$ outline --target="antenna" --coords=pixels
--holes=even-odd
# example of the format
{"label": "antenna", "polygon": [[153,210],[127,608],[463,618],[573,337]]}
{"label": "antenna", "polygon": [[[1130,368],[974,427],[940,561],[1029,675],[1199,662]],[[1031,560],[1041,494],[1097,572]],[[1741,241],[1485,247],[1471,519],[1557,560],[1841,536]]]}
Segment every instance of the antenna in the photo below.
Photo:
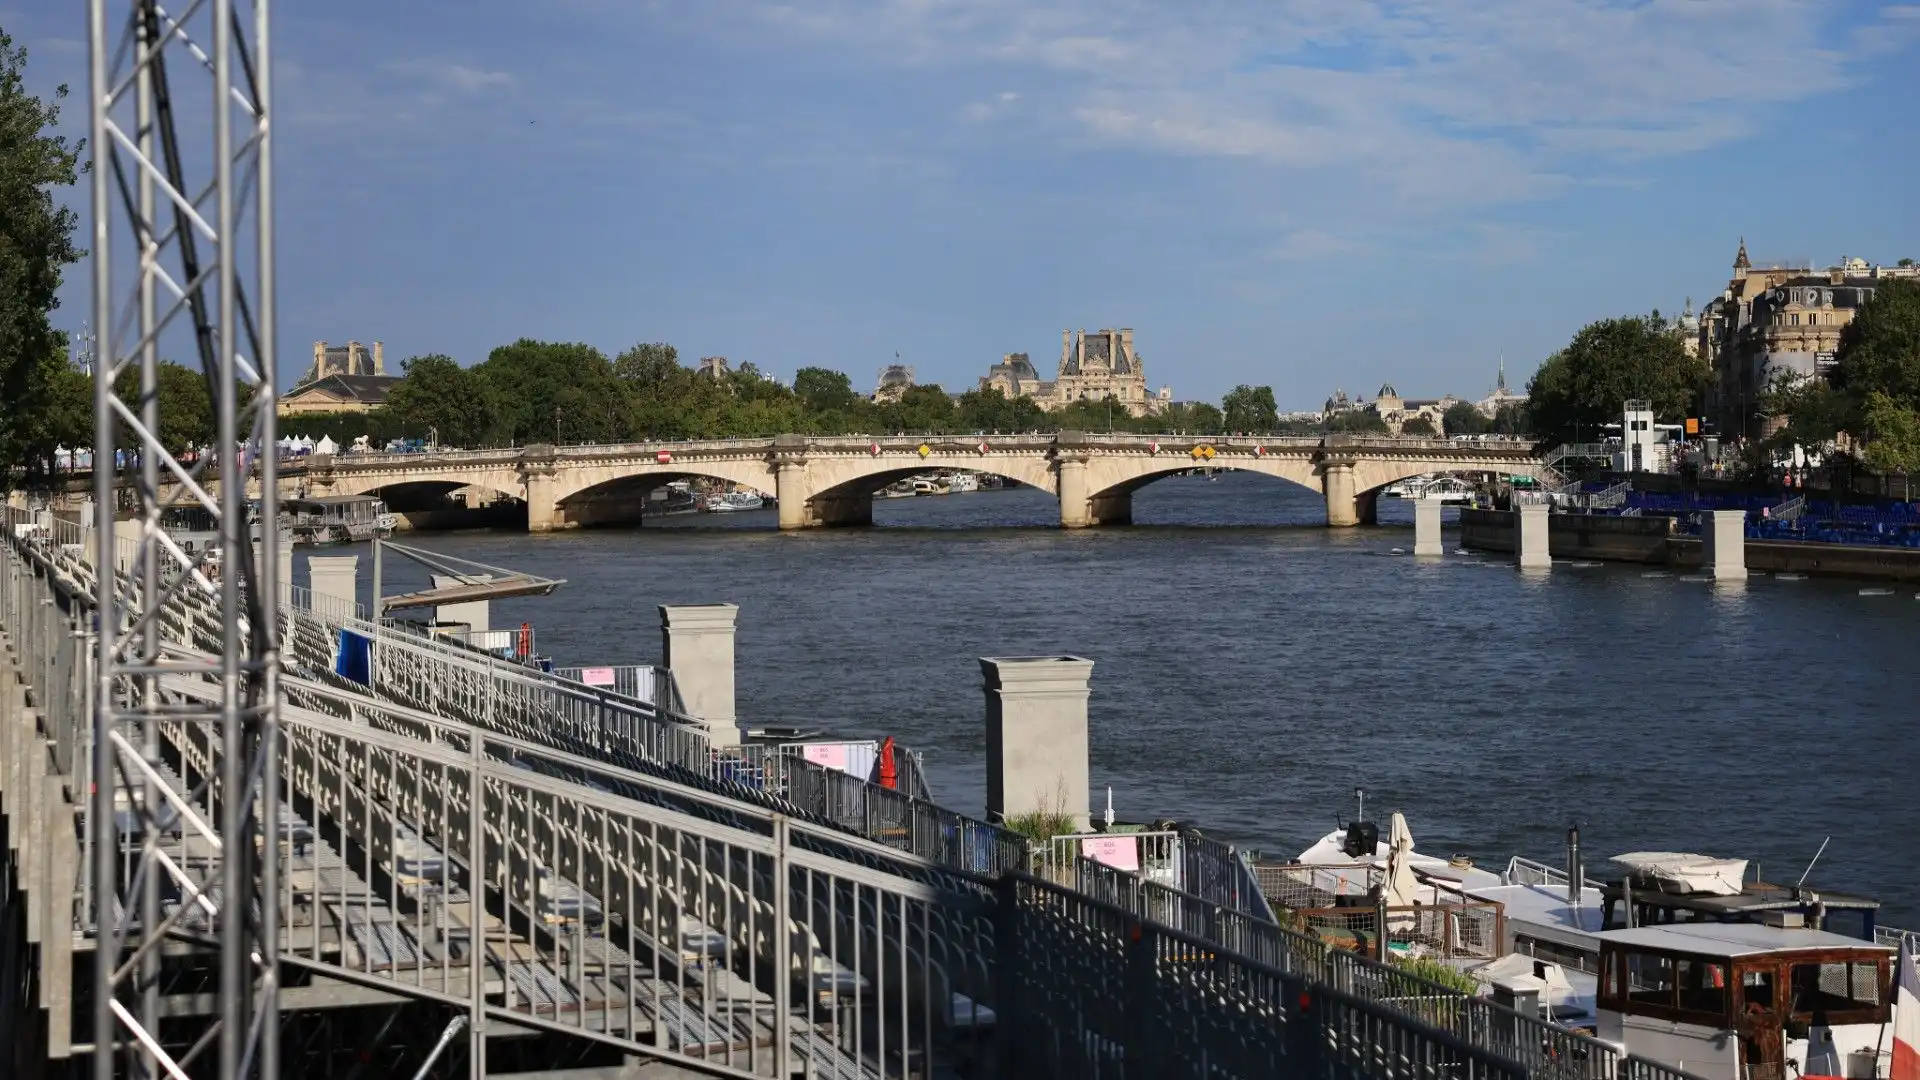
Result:
{"label": "antenna", "polygon": [[1801,888],[1830,841],[1831,837],[1827,836],[1823,841],[1815,855],[1796,883],[1795,890]]}
{"label": "antenna", "polygon": [[1357,801],[1358,805],[1356,821],[1365,821],[1364,807],[1365,793],[1364,789],[1357,786],[1354,790],[1354,796]]}
{"label": "antenna", "polygon": [[1106,788],[1106,807],[1104,813],[1104,821],[1107,829],[1111,830],[1115,822],[1115,813],[1113,808],[1112,789],[1110,785]]}

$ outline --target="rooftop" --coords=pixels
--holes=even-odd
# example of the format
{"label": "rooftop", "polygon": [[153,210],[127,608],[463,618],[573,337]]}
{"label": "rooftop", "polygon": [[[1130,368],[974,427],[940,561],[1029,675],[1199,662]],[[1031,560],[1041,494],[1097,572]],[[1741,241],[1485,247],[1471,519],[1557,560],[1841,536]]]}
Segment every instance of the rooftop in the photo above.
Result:
{"label": "rooftop", "polygon": [[1750,923],[1697,923],[1640,927],[1602,932],[1598,936],[1603,943],[1727,958],[1753,956],[1786,951],[1838,949],[1892,951],[1889,947],[1825,931],[1780,928]]}

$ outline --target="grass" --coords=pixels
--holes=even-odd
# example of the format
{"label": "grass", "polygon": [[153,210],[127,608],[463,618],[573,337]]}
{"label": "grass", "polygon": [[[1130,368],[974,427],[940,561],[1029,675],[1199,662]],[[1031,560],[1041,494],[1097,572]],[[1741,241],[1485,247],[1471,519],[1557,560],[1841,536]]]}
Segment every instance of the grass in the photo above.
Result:
{"label": "grass", "polygon": [[1045,844],[1057,835],[1069,834],[1075,831],[1075,824],[1072,816],[1061,811],[1046,809],[1038,809],[1006,818],[1004,824],[1006,828],[1025,837],[1038,844]]}
{"label": "grass", "polygon": [[1468,996],[1477,996],[1480,988],[1476,980],[1460,971],[1438,961],[1426,958],[1398,957],[1392,961],[1395,967],[1409,974],[1441,984]]}

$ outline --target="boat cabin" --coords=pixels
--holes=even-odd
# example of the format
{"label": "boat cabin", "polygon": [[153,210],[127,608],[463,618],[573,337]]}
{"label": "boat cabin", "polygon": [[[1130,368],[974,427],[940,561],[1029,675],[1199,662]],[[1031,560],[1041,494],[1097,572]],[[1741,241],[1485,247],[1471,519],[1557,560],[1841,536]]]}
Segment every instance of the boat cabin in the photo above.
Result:
{"label": "boat cabin", "polygon": [[392,531],[393,515],[389,514],[383,501],[371,495],[347,495],[286,500],[282,506],[290,516],[290,526],[296,543],[321,544],[363,541]]}
{"label": "boat cabin", "polygon": [[1784,1080],[1788,1077],[1828,1076],[1865,1079],[1880,1075],[1880,1056],[1890,1051],[1883,1035],[1891,1018],[1893,949],[1829,932],[1742,923],[1682,923],[1613,930],[1599,934],[1601,949],[1597,1009],[1599,1037],[1624,1045],[1628,1052],[1664,1062],[1708,1080]]}

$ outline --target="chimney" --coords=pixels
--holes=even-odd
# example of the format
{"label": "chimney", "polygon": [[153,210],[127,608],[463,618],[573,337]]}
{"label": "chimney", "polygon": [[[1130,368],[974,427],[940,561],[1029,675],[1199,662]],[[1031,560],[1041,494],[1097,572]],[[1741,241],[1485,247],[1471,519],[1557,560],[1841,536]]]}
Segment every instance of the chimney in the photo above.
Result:
{"label": "chimney", "polygon": [[373,345],[373,375],[385,375],[383,351],[383,343],[377,340]]}
{"label": "chimney", "polygon": [[356,340],[351,340],[347,343],[344,361],[340,374],[360,374],[356,370],[358,359],[363,353],[364,347]]}
{"label": "chimney", "polygon": [[311,378],[315,380],[322,378],[327,374],[325,370],[325,357],[327,346],[326,341],[316,341],[313,345],[313,362],[311,372]]}

